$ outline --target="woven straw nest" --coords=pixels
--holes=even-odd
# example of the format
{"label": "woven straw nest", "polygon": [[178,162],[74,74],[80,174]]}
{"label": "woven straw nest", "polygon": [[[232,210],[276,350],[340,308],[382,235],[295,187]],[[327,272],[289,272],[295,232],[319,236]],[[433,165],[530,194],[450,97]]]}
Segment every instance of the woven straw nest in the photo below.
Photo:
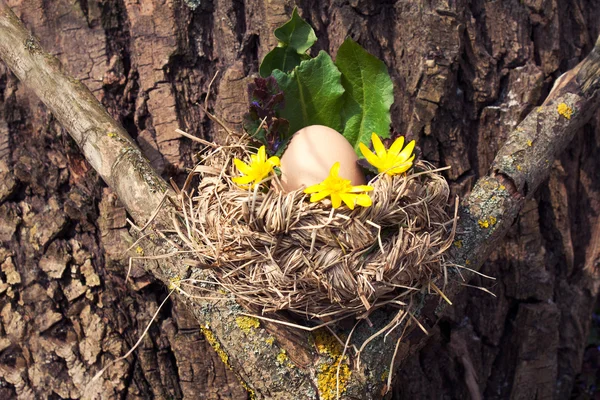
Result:
{"label": "woven straw nest", "polygon": [[429,163],[418,161],[406,176],[378,176],[371,181],[373,206],[366,208],[358,207],[352,211],[344,206],[334,210],[328,202],[311,203],[301,190],[284,194],[279,188],[278,179],[273,176],[267,185],[253,191],[240,189],[230,178],[238,175],[233,163],[234,158],[248,159],[248,153],[245,144],[214,148],[193,171],[201,178],[198,188],[184,191],[177,230],[182,239],[198,258],[198,262],[210,268],[213,279],[225,289],[235,295],[237,300],[263,313],[286,310],[311,318],[330,320],[349,316],[364,317],[371,311],[386,304],[405,305],[412,294],[430,287],[431,280],[445,272],[444,252],[452,243],[456,218],[447,213],[449,193],[448,183]]}

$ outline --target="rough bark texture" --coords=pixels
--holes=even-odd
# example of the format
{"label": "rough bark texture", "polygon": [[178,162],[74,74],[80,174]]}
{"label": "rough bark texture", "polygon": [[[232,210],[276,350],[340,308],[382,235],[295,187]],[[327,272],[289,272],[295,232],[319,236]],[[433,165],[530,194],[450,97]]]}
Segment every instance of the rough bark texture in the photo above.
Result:
{"label": "rough bark texture", "polygon": [[[0,65],[0,255],[1,277],[0,398],[80,397],[84,382],[101,361],[121,355],[134,343],[166,292],[137,269],[133,285],[125,285],[122,252],[131,242],[125,226],[125,212],[39,101]],[[452,165],[447,175],[456,194],[467,194],[476,178],[486,173],[497,150],[511,128],[544,99],[557,75],[574,66],[590,49],[600,30],[600,5],[594,1],[479,1],[445,2],[298,1],[302,15],[316,27],[319,47],[334,52],[348,34],[386,61],[396,85],[393,119],[396,128],[419,140],[424,157],[440,165]],[[490,288],[498,298],[470,288],[459,295],[426,347],[402,367],[394,389],[396,398],[464,398],[478,392],[485,398],[568,398],[581,363],[595,288],[593,273],[600,262],[600,177],[597,171],[600,141],[599,118],[585,127],[555,164],[549,180],[528,203],[506,240],[485,265],[482,272],[498,277],[496,283],[477,279],[472,283]],[[235,126],[246,107],[244,77],[257,69],[257,63],[275,43],[270,31],[287,18],[294,3],[287,1],[67,1],[12,1],[8,2],[49,51],[56,53],[69,71],[84,82],[137,141],[163,176],[183,177],[182,167],[192,165],[193,143],[175,135],[176,127],[209,139],[220,135],[199,109],[214,71],[221,70],[213,105],[216,114]],[[182,305],[170,302],[133,359],[110,368],[103,381],[105,397],[174,398],[244,398],[245,392],[213,352]]]}

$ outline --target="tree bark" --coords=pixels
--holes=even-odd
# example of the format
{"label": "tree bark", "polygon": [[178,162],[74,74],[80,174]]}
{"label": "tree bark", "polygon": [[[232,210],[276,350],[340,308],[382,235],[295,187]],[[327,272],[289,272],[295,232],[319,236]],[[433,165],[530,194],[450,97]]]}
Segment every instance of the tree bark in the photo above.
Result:
{"label": "tree bark", "polygon": [[[590,49],[598,32],[598,6],[593,2],[574,2],[564,9],[555,2],[480,3],[474,5],[414,3],[298,4],[316,29],[321,47],[333,52],[348,33],[386,61],[396,82],[395,125],[419,140],[425,158],[454,168],[447,174],[456,193],[467,194],[475,179],[486,172],[499,144],[503,143],[511,127],[543,100],[555,76],[573,66]],[[114,201],[66,138],[55,141],[52,134],[60,130],[52,116],[5,70],[0,79],[6,139],[0,141],[0,163],[1,241],[8,254],[1,260],[5,283],[2,322],[6,337],[2,363],[7,394],[78,396],[81,375],[93,373],[97,358],[121,355],[128,349],[110,347],[115,337],[132,335],[97,327],[105,312],[119,306],[97,301],[115,288],[106,280],[116,275],[102,260],[118,258],[124,232],[124,212]],[[396,397],[439,397],[441,392],[453,397],[479,392],[486,398],[567,397],[580,363],[595,287],[590,275],[598,261],[598,177],[595,166],[599,137],[597,125],[588,125],[555,165],[550,179],[529,202],[510,235],[483,268],[500,279],[492,289],[499,299],[469,289],[454,299],[435,337],[400,373]],[[215,131],[195,102],[202,100],[214,69],[223,69],[214,111],[234,125],[246,107],[244,79],[273,44],[271,32],[291,10],[291,4],[282,2],[206,2],[193,9],[179,2],[56,2],[10,2],[42,41],[42,46],[59,55],[65,66],[88,86],[145,150],[156,168],[171,175],[190,162],[190,143],[173,136],[177,126],[207,138]],[[163,341],[163,347],[139,353],[133,367],[119,369],[105,382],[106,394],[131,392],[147,381],[148,392],[158,396],[195,396],[181,389],[190,382],[204,395],[219,393],[225,398],[229,381],[223,371],[214,386],[201,376],[204,347],[193,357],[188,346]],[[186,330],[181,319],[161,326],[160,333]],[[172,352],[156,369],[157,361],[144,361],[144,357],[159,358],[161,348]],[[182,309],[175,305],[160,318],[173,319]],[[147,285],[147,278],[138,277],[135,284]],[[129,312],[136,318],[152,312]],[[47,364],[46,353],[57,359]],[[74,239],[83,244],[84,257]],[[103,199],[96,210],[93,199]]]}

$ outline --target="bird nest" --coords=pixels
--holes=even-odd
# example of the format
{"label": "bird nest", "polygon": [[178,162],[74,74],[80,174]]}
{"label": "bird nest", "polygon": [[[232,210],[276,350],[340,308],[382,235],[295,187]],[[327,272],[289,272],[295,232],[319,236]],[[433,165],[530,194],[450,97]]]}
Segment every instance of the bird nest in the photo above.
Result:
{"label": "bird nest", "polygon": [[[234,295],[238,301],[262,313],[286,310],[313,319],[328,320],[351,316],[363,318],[375,309],[387,304],[405,306],[412,294],[432,289],[432,280],[445,273],[445,252],[453,241],[456,217],[448,214],[449,187],[445,179],[428,163],[419,160],[406,175],[393,176],[379,175],[370,181],[372,206],[351,210],[346,207],[334,209],[326,202],[311,203],[301,189],[284,194],[277,177],[272,177],[269,188],[258,186],[253,190],[242,190],[231,180],[237,173],[232,159],[247,157],[246,144],[212,148],[191,174],[200,176],[200,184],[194,189],[184,189],[176,229],[186,246],[196,255],[198,263],[209,269],[215,283]],[[433,285],[434,291],[443,296],[441,290]]]}

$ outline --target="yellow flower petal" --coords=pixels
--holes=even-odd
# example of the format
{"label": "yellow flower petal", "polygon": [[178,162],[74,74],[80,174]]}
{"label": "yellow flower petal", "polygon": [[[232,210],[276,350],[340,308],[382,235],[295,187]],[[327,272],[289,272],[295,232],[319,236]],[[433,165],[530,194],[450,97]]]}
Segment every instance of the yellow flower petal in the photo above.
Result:
{"label": "yellow flower petal", "polygon": [[407,171],[412,165],[412,160],[413,160],[415,156],[413,155],[410,159],[405,162],[395,166],[394,167],[390,172],[394,174],[399,174]]}
{"label": "yellow flower petal", "polygon": [[387,153],[392,155],[397,156],[402,149],[402,148],[404,144],[404,136],[401,136],[395,140],[392,145],[388,151],[389,152]]}
{"label": "yellow flower petal", "polygon": [[254,181],[254,177],[247,175],[243,176],[237,177],[232,178],[232,181],[237,184],[245,185],[250,183],[250,182]]}
{"label": "yellow flower petal", "polygon": [[253,182],[251,187],[253,188],[262,181],[272,172],[274,167],[278,165],[280,161],[278,157],[272,157],[267,160],[265,146],[261,146],[257,154],[250,154],[250,165],[238,159],[234,159],[234,164],[242,175],[243,176],[232,178],[232,181],[245,189],[247,188],[243,185]]}
{"label": "yellow flower petal", "polygon": [[370,191],[374,190],[375,189],[371,186],[365,185],[360,185],[358,186],[353,186],[351,190],[349,191],[352,193],[356,193]]}
{"label": "yellow flower petal", "polygon": [[368,207],[372,205],[372,200],[370,196],[366,194],[358,194],[356,198],[356,203],[361,206],[364,207]]}
{"label": "yellow flower petal", "polygon": [[340,193],[341,200],[353,211],[356,203],[356,200],[357,194],[343,193],[341,195]]}
{"label": "yellow flower petal", "polygon": [[234,163],[237,168],[241,173],[245,174],[249,174],[252,170],[250,166],[244,162],[239,159],[235,158],[234,161]]}
{"label": "yellow flower petal", "polygon": [[390,176],[405,172],[412,166],[412,160],[414,160],[414,155],[412,155],[415,145],[415,140],[411,141],[403,150],[404,137],[400,137],[394,141],[389,150],[386,150],[378,136],[374,132],[372,138],[373,146],[375,149],[376,154],[374,154],[365,146],[360,143],[359,148],[369,163],[377,168],[379,173],[384,173]]}
{"label": "yellow flower petal", "polygon": [[387,153],[384,146],[377,134],[373,133],[372,134],[372,139],[373,147],[376,153],[379,158],[385,158]]}
{"label": "yellow flower petal", "polygon": [[265,146],[261,146],[258,151],[257,155],[258,161],[263,162],[266,160],[266,150]]}
{"label": "yellow flower petal", "polygon": [[308,187],[304,189],[304,193],[307,194],[309,194],[319,192],[325,190],[325,185],[324,187],[323,183],[319,183]]}
{"label": "yellow flower petal", "polygon": [[339,193],[331,193],[330,196],[331,196],[332,206],[334,209],[340,207],[341,203],[341,197]]}
{"label": "yellow flower petal", "polygon": [[[327,197],[330,197],[333,209],[341,206],[343,201],[352,211],[355,208],[358,196],[364,196],[364,194],[355,194],[374,189],[370,186],[364,185],[356,186],[352,186],[351,181],[338,176],[341,164],[337,162],[331,167],[329,175],[320,183],[304,189],[304,193],[311,194],[310,201],[313,202],[321,201]],[[365,204],[368,202],[363,199],[361,203]]]}
{"label": "yellow flower petal", "polygon": [[330,172],[330,176],[333,177],[337,177],[339,176],[340,164],[341,163],[337,162],[331,167]]}
{"label": "yellow flower petal", "polygon": [[321,191],[323,192],[318,192],[311,195],[310,200],[310,202],[317,202],[325,198],[330,195],[330,192],[328,191]]}
{"label": "yellow flower petal", "polygon": [[273,166],[280,166],[280,158],[276,156],[272,156],[266,161]]}
{"label": "yellow flower petal", "polygon": [[412,140],[412,141],[408,143],[406,147],[399,153],[398,157],[403,160],[407,160],[410,156],[412,153],[416,143],[415,144],[415,140]]}
{"label": "yellow flower petal", "polygon": [[366,146],[362,143],[360,143],[358,148],[362,151],[361,152],[367,161],[372,165],[377,168],[379,168],[380,163],[380,159]]}

